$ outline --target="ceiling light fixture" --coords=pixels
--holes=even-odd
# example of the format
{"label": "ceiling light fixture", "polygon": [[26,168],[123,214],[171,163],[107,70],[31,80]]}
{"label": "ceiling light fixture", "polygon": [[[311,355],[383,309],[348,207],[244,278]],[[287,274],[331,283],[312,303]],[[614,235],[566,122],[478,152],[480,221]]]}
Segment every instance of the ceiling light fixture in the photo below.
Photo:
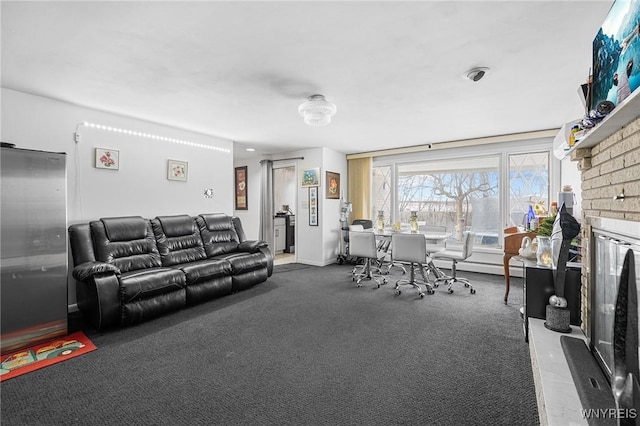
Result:
{"label": "ceiling light fixture", "polygon": [[489,68],[485,67],[477,67],[469,70],[466,74],[466,78],[474,82],[476,82],[483,78],[490,70]]}
{"label": "ceiling light fixture", "polygon": [[304,122],[309,125],[314,126],[325,126],[331,122],[331,118],[337,111],[336,105],[327,101],[323,95],[316,94],[308,97],[308,100],[299,106],[298,110],[300,115],[304,117]]}

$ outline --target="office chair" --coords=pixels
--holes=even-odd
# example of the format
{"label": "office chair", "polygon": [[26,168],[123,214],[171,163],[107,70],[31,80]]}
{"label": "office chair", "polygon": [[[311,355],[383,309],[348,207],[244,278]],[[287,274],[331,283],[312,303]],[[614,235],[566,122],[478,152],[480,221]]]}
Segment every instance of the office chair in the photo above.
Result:
{"label": "office chair", "polygon": [[[446,234],[446,226],[423,225],[419,225],[419,232],[424,233],[442,234]],[[444,243],[427,242],[426,247],[427,253],[431,254],[445,249]]]}
{"label": "office chair", "polygon": [[453,294],[453,283],[458,282],[462,282],[466,288],[470,288],[470,293],[475,294],[475,290],[467,278],[457,277],[456,266],[458,261],[463,261],[470,257],[473,252],[473,242],[475,233],[467,231],[463,232],[463,243],[461,251],[446,249],[435,253],[431,256],[436,259],[446,259],[452,261],[451,275],[444,275],[436,277],[434,285],[436,287],[442,282],[448,283],[448,292]]}
{"label": "office chair", "polygon": [[[365,232],[349,231],[350,251],[350,255],[363,259],[364,263],[360,266],[362,270],[358,271],[358,265],[352,270],[352,281],[357,281],[358,288],[362,286],[361,281],[364,279],[371,279],[376,282],[378,288],[382,285],[387,283],[386,278],[379,279],[380,268],[372,264],[374,261],[379,262],[386,254],[377,250],[375,233],[369,232]],[[379,274],[375,275],[371,270],[375,268]]]}
{"label": "office chair", "polygon": [[425,271],[424,265],[427,261],[426,245],[426,241],[423,234],[408,234],[398,233],[392,235],[392,253],[393,261],[402,262],[409,264],[410,274],[409,279],[401,279],[396,282],[395,291],[397,295],[401,294],[400,285],[410,285],[418,290],[420,298],[424,298],[424,294],[416,278],[416,268],[422,276],[422,283],[426,288],[428,294],[434,294],[433,286],[429,282],[427,278],[428,272]]}
{"label": "office chair", "polygon": [[369,228],[373,229],[373,222],[372,220],[364,219],[355,219],[352,221],[352,225],[359,225],[363,226],[364,229],[369,229]]}
{"label": "office chair", "polygon": [[394,261],[393,252],[392,240],[386,238],[380,241],[379,250],[385,252],[387,255],[383,260],[381,264],[381,269],[386,263],[386,274],[389,274],[392,267],[401,268],[402,274],[406,274],[406,270],[403,264]]}

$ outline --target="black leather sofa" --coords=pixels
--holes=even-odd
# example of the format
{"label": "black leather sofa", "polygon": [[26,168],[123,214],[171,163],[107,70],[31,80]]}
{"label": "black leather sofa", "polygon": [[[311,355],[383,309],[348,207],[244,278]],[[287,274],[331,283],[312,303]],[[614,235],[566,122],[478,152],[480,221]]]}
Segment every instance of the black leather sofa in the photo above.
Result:
{"label": "black leather sofa", "polygon": [[78,308],[96,329],[133,324],[244,289],[267,280],[273,270],[273,256],[265,241],[247,241],[239,218],[217,213],[192,217],[188,215],[160,216],[150,220],[137,216],[104,218],[84,224],[75,224],[69,227],[70,245],[74,264],[73,275],[75,279]]}

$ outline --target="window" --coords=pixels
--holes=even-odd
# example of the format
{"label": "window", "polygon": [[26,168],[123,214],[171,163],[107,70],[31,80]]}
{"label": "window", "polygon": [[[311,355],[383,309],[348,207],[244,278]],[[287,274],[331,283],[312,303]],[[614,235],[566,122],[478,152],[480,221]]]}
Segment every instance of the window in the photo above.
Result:
{"label": "window", "polygon": [[526,226],[525,218],[530,206],[534,207],[536,216],[542,214],[546,214],[549,206],[549,152],[538,152],[536,153],[529,153],[509,155],[509,226]]}
{"label": "window", "polygon": [[445,226],[454,240],[458,240],[467,229],[476,233],[475,248],[487,248],[489,253],[502,254],[503,228],[511,226],[522,226],[524,217],[531,205],[538,215],[545,215],[549,207],[550,194],[559,189],[559,163],[551,156],[552,142],[549,138],[520,139],[492,144],[474,145],[431,151],[406,153],[375,158],[373,164],[372,200],[374,219],[378,210],[383,210],[386,224],[408,224],[411,211],[416,211],[419,224]]}
{"label": "window", "polygon": [[391,198],[392,194],[392,180],[391,173],[392,169],[389,165],[373,167],[373,177],[372,181],[373,193],[373,202],[374,218],[377,218],[379,210],[383,212],[384,218],[385,226],[389,226],[391,222],[392,204]]}
{"label": "window", "polygon": [[499,211],[499,173],[500,155],[473,158],[430,161],[398,165],[398,220],[403,223],[408,222],[411,211],[416,211],[419,224],[445,226],[456,240],[461,240],[463,231],[469,230],[476,232],[476,243],[495,246],[498,241],[500,224]]}

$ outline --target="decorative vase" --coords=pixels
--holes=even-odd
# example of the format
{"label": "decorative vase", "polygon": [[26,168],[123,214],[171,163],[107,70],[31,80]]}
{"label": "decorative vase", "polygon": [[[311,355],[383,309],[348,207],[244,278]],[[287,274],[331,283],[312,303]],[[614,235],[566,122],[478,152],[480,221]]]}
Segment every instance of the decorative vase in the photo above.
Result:
{"label": "decorative vase", "polygon": [[384,221],[384,211],[379,209],[377,219],[377,224],[376,222],[378,232],[383,233],[384,231],[385,226]]}
{"label": "decorative vase", "polygon": [[537,250],[538,244],[536,239],[531,240],[531,238],[525,236],[522,241],[521,246],[519,250],[519,255],[525,258],[530,259],[537,259]]}
{"label": "decorative vase", "polygon": [[552,255],[550,237],[546,236],[537,236],[538,245],[536,253],[537,263],[538,266],[542,266],[551,267],[552,263]]}
{"label": "decorative vase", "polygon": [[415,211],[411,211],[410,219],[409,221],[410,229],[411,233],[417,233],[419,228],[417,220],[417,212]]}

